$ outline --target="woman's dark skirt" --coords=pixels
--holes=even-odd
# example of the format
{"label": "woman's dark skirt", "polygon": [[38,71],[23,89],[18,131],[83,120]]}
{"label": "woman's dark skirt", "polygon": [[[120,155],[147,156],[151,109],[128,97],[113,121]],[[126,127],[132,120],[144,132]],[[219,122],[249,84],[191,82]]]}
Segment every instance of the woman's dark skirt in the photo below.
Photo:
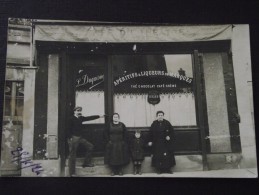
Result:
{"label": "woman's dark skirt", "polygon": [[105,155],[104,159],[104,163],[109,165],[114,166],[124,165],[128,164],[130,160],[129,153],[128,145],[123,141],[118,141],[114,142],[109,142],[106,147]]}

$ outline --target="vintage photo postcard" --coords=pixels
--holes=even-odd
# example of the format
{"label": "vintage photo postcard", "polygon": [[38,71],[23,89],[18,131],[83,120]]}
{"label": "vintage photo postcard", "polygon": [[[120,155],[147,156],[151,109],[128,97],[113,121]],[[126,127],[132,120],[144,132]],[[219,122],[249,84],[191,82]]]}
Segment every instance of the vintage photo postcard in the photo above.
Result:
{"label": "vintage photo postcard", "polygon": [[249,25],[243,24],[206,25],[136,24],[77,21],[43,20],[9,18],[4,96],[3,123],[2,127],[0,177],[16,176],[21,177],[166,177],[170,178],[185,177],[232,178],[254,178],[258,177],[255,136],[250,50]]}

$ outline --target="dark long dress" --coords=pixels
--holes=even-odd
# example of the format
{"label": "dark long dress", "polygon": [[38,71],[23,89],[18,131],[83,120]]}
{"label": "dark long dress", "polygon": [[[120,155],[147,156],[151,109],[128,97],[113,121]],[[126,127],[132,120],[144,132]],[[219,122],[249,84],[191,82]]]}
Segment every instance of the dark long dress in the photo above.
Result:
{"label": "dark long dress", "polygon": [[[157,120],[152,123],[150,130],[150,140],[153,144],[152,145],[152,151],[153,155],[152,160],[152,166],[153,166],[160,169],[168,169],[175,165],[176,164],[174,154],[174,147],[173,143],[174,137],[174,131],[172,126],[169,121],[168,121],[164,119],[164,120],[160,122],[160,121]],[[170,140],[166,140],[166,136],[170,136]]]}
{"label": "dark long dress", "polygon": [[125,125],[123,123],[119,122],[119,124],[116,124],[110,123],[109,130],[108,130],[106,135],[108,139],[108,143],[107,143],[104,161],[106,165],[107,164],[113,166],[117,166],[124,165],[128,164],[130,159],[129,156],[129,150],[127,142],[127,134]]}

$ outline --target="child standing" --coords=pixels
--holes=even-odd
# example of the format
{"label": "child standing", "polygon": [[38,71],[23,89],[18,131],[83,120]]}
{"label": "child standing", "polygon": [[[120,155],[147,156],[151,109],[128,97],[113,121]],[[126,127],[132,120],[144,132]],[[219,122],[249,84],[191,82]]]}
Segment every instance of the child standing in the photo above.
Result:
{"label": "child standing", "polygon": [[131,140],[131,144],[130,146],[132,158],[133,163],[134,175],[139,174],[141,175],[142,174],[141,170],[141,166],[142,162],[144,159],[144,142],[143,138],[141,134],[141,131],[137,130],[134,135],[133,139]]}

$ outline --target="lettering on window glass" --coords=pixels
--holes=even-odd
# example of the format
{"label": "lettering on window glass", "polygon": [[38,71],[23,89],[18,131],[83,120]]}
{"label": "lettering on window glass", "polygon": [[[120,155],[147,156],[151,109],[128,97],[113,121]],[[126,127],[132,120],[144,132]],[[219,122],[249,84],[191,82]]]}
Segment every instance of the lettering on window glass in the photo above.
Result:
{"label": "lettering on window glass", "polygon": [[194,88],[192,64],[192,59],[191,55],[118,55],[112,57],[113,67],[113,77],[114,99],[114,111],[121,114],[121,119],[128,127],[148,127],[156,117],[156,111],[163,110],[165,114],[165,118],[169,120],[174,126],[189,126],[196,125],[196,120],[195,99],[193,91]]}

